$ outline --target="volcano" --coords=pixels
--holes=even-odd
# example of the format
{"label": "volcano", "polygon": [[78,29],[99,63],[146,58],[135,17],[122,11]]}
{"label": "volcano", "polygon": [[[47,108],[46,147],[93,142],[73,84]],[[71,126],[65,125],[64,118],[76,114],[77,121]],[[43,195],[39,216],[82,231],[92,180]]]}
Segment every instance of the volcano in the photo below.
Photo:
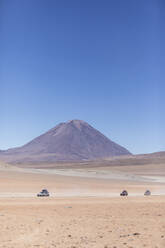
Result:
{"label": "volcano", "polygon": [[40,162],[71,161],[92,160],[94,159],[108,157],[124,155],[129,155],[131,154],[128,150],[112,141],[105,136],[87,123],[81,120],[73,120],[63,123],[61,123],[47,132],[36,138],[30,142],[21,147],[11,149],[1,152],[0,155],[8,162],[13,162],[17,163],[26,162]]}

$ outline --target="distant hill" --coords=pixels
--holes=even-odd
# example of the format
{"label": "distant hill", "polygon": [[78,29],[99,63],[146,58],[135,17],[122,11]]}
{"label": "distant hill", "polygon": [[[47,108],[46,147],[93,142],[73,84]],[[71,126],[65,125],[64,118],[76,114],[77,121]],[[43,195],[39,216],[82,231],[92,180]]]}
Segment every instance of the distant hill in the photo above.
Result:
{"label": "distant hill", "polygon": [[128,150],[112,141],[106,137],[87,123],[83,121],[79,120],[73,120],[65,123],[61,123],[47,132],[36,138],[22,147],[10,149],[6,151],[0,151],[0,158],[8,162],[18,163],[39,162],[69,161],[75,161],[99,159],[106,157],[118,156],[125,155],[132,155]]}
{"label": "distant hill", "polygon": [[127,156],[123,156],[110,158],[104,159],[101,161],[105,164],[112,165],[120,165],[118,166],[127,165],[136,165],[153,164],[164,164],[165,166],[165,151],[161,151],[163,152],[158,152],[146,154],[131,155]]}

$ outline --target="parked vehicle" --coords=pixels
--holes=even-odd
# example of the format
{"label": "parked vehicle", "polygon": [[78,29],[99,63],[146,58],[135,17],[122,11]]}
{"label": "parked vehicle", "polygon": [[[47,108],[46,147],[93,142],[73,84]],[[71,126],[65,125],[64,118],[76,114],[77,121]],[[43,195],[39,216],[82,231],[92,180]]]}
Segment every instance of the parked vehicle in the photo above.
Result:
{"label": "parked vehicle", "polygon": [[120,196],[128,196],[128,192],[125,190],[123,190],[120,194]]}
{"label": "parked vehicle", "polygon": [[150,194],[152,193],[148,190],[146,190],[144,194],[146,196],[152,195]]}
{"label": "parked vehicle", "polygon": [[49,195],[49,193],[47,189],[43,189],[40,193],[37,194],[37,197],[48,197]]}

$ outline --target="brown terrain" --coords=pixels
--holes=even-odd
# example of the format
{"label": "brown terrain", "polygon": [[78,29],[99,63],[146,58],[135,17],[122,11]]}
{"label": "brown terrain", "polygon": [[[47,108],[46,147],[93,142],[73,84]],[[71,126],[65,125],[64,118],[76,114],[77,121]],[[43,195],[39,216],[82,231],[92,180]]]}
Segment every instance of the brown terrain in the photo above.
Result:
{"label": "brown terrain", "polygon": [[[165,209],[165,163],[149,164],[142,164],[142,159],[139,165],[130,165],[131,161],[127,158],[127,165],[107,165],[107,161],[95,161],[86,163],[83,168],[81,162],[77,164],[73,163],[30,165],[23,165],[25,168],[8,165],[1,163],[0,170],[0,247],[7,248],[32,248],[36,247],[47,248],[55,247],[64,248],[89,248],[93,247],[98,248],[139,248],[143,247],[150,248],[165,248],[165,221],[164,217]],[[37,198],[36,195],[42,188],[47,188],[50,193],[50,198]],[[125,188],[129,193],[128,197],[120,197],[119,194]],[[144,191],[147,189],[151,190],[152,196],[144,196]]]}

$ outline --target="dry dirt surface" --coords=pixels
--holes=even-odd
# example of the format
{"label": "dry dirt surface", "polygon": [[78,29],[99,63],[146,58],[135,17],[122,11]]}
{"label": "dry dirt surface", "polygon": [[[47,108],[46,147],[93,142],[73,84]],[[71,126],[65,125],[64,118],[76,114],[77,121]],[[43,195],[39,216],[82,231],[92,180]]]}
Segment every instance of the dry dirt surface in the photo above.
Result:
{"label": "dry dirt surface", "polygon": [[55,247],[62,248],[118,248],[122,247],[133,248],[165,248],[165,220],[164,215],[165,211],[165,197],[161,196],[150,196],[152,197],[105,198],[59,198],[40,199],[34,198],[23,199],[19,198],[8,199],[3,198],[0,202],[0,248],[30,248],[34,247],[47,248],[51,248]]}
{"label": "dry dirt surface", "polygon": [[[151,165],[130,167],[103,167],[80,169],[53,169],[43,170],[18,168],[8,165],[0,164],[0,248],[33,248],[37,247],[44,248],[118,248],[165,248],[165,169],[163,164],[158,166]],[[47,188],[50,192],[50,198],[37,198],[36,195],[42,188]],[[122,188],[128,190],[128,197],[119,197]],[[144,196],[144,191],[150,188],[152,196]]]}

